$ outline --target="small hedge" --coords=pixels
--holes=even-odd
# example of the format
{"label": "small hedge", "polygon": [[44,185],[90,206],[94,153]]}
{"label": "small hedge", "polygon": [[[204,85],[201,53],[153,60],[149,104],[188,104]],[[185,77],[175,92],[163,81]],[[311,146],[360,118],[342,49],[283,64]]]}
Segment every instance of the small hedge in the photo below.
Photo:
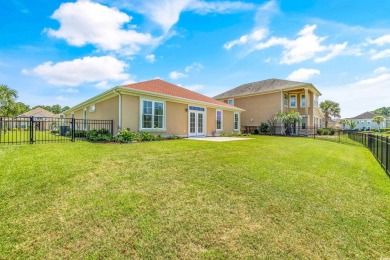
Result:
{"label": "small hedge", "polygon": [[330,128],[319,128],[321,129],[317,129],[317,134],[320,135],[334,135],[335,133],[334,129]]}

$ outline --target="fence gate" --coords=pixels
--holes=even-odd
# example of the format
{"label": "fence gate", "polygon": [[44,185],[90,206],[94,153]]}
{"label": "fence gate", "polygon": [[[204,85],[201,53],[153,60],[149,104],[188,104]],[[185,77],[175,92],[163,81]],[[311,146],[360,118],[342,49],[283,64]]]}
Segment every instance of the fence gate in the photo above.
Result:
{"label": "fence gate", "polygon": [[65,142],[72,142],[86,139],[88,131],[92,130],[105,129],[109,130],[112,135],[113,133],[113,120],[87,120],[70,118],[44,117],[24,117],[6,118],[0,117],[0,144],[22,144],[27,143],[31,144],[38,143]]}

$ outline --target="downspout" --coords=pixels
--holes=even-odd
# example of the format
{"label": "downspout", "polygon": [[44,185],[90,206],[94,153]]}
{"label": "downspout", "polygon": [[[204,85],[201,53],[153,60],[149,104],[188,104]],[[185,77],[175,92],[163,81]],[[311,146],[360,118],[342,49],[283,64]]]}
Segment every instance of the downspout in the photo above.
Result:
{"label": "downspout", "polygon": [[115,90],[117,89],[114,89],[113,92],[118,95],[119,100],[118,105],[118,129],[121,129],[122,127],[122,95]]}

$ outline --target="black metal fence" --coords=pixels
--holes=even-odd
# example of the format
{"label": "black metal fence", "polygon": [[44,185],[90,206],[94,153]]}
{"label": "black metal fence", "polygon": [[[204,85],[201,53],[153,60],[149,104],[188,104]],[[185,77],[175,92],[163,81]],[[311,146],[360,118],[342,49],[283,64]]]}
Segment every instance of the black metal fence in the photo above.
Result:
{"label": "black metal fence", "polygon": [[65,142],[72,142],[80,140],[85,140],[87,136],[87,132],[91,130],[105,129],[109,130],[112,135],[113,133],[113,120],[89,120],[69,118],[45,117],[26,117],[4,118],[0,117],[0,144],[22,144],[27,143],[31,144],[38,143]]}
{"label": "black metal fence", "polygon": [[348,135],[350,139],[360,143],[369,149],[385,171],[390,178],[390,171],[389,166],[390,161],[389,146],[389,137],[387,136],[363,133],[354,132],[350,132]]}

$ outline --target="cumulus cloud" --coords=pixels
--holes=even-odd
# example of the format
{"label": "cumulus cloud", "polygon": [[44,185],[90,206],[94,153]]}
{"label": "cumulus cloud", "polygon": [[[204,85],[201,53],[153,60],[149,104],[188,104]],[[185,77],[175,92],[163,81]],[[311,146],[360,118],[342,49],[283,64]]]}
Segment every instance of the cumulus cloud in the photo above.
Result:
{"label": "cumulus cloud", "polygon": [[113,3],[117,6],[145,15],[152,21],[162,28],[165,33],[168,33],[170,30],[179,20],[181,13],[187,11],[191,11],[199,14],[216,13],[229,13],[254,9],[256,5],[240,1],[214,1],[192,0],[150,0],[146,1],[142,0],[126,1],[118,0],[114,1],[104,0],[99,0],[103,2],[112,4]]}
{"label": "cumulus cloud", "polygon": [[129,79],[130,75],[125,73],[124,71],[127,66],[127,64],[111,56],[104,56],[100,57],[85,57],[81,59],[76,59],[71,61],[67,61],[55,63],[48,61],[30,70],[25,69],[21,71],[27,75],[35,75],[41,77],[49,83],[54,85],[69,86],[73,87],[85,83],[89,83],[109,81],[121,81]]}
{"label": "cumulus cloud", "polygon": [[372,44],[378,45],[379,46],[383,46],[387,44],[390,44],[390,34],[386,34],[388,35],[385,35],[375,39],[368,39],[368,42]]}
{"label": "cumulus cloud", "polygon": [[322,88],[323,95],[322,100],[329,99],[340,103],[341,111],[343,117],[352,117],[367,111],[371,111],[379,107],[386,106],[390,103],[390,74],[388,70],[383,67],[375,70],[373,74],[357,81],[346,84],[324,88]]}
{"label": "cumulus cloud", "polygon": [[185,74],[177,71],[173,71],[169,73],[169,77],[172,79],[176,80],[182,78],[189,76]]}
{"label": "cumulus cloud", "polygon": [[287,78],[289,80],[295,81],[302,82],[306,81],[312,78],[313,76],[320,75],[320,71],[315,69],[311,69],[301,68],[291,73]]}
{"label": "cumulus cloud", "polygon": [[192,71],[200,72],[204,67],[202,67],[204,66],[200,63],[195,62],[190,65],[185,67],[184,71],[187,73],[191,72]]}
{"label": "cumulus cloud", "polygon": [[255,26],[252,32],[243,35],[236,39],[229,42],[225,43],[223,47],[228,50],[235,46],[240,45],[249,45],[252,49],[255,44],[263,40],[268,36],[269,32],[268,28],[271,18],[275,15],[280,13],[279,6],[275,0],[271,0],[258,7],[255,18]]}
{"label": "cumulus cloud", "polygon": [[156,44],[160,39],[154,39],[149,33],[140,33],[132,29],[124,29],[133,18],[115,8],[110,8],[100,4],[87,1],[79,1],[74,3],[63,3],[53,14],[51,18],[59,21],[61,27],[57,30],[51,29],[46,30],[50,36],[66,40],[68,44],[75,46],[83,46],[87,44],[91,44],[102,50],[109,51],[119,51],[124,54],[130,55],[140,51],[140,45]]}
{"label": "cumulus cloud", "polygon": [[376,60],[390,57],[390,49],[384,49],[386,50],[378,51],[375,50],[370,53],[372,53],[371,58],[372,60]]}
{"label": "cumulus cloud", "polygon": [[148,61],[150,63],[154,63],[156,58],[154,54],[150,54],[150,55],[145,56],[146,61]]}

